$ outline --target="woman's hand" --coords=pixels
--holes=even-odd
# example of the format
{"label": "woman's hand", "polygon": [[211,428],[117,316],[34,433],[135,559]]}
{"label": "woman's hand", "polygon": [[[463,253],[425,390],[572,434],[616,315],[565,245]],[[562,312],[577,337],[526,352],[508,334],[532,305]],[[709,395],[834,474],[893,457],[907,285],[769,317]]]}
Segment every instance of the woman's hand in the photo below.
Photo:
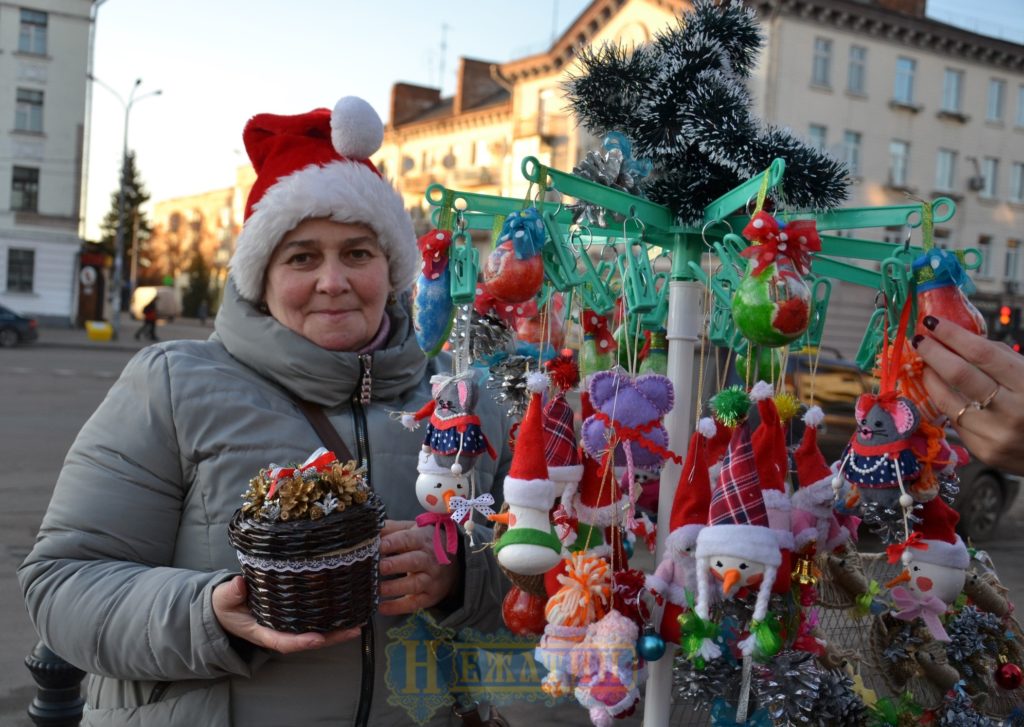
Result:
{"label": "woman's hand", "polygon": [[923,383],[935,405],[947,415],[967,449],[985,463],[1016,474],[1024,474],[1024,439],[1020,436],[1024,428],[1024,358],[1005,345],[974,334],[950,321],[929,316],[922,321],[932,336],[915,336],[913,345],[927,366],[923,373]]}
{"label": "woman's hand", "polygon": [[360,635],[360,627],[326,633],[311,633],[295,634],[276,631],[258,624],[246,603],[247,591],[244,579],[239,575],[232,579],[216,586],[212,594],[212,603],[215,615],[223,629],[230,634],[259,646],[282,653],[290,653],[325,647],[353,639]]}
{"label": "woman's hand", "polygon": [[451,565],[442,565],[437,562],[432,544],[433,534],[431,527],[420,527],[411,521],[395,521],[387,520],[382,531],[380,573],[383,578],[380,586],[381,600],[379,612],[384,615],[398,615],[410,613],[436,605],[457,588],[461,578],[457,557],[453,557]]}

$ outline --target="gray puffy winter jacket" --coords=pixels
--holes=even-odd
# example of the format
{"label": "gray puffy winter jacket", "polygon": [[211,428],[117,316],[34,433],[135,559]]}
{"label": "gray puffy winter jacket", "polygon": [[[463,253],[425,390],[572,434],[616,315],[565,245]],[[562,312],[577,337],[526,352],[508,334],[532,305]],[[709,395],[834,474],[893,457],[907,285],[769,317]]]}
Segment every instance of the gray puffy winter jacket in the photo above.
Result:
{"label": "gray puffy winter jacket", "polygon": [[[86,725],[350,725],[359,697],[360,661],[358,640],[330,648],[285,656],[238,643],[222,630],[212,612],[211,590],[240,569],[226,527],[250,478],[267,463],[300,461],[322,444],[287,392],[322,405],[351,452],[357,452],[351,399],[359,384],[360,356],[324,350],[255,310],[229,287],[210,341],[174,341],[146,348],[133,358],[98,409],[84,426],[68,454],[35,546],[18,571],[28,609],[42,640],[68,661],[88,672]],[[407,311],[392,305],[390,341],[372,356],[372,402],[366,409],[373,486],[385,502],[389,519],[412,520],[421,510],[414,492],[416,457],[423,433],[405,431],[388,412],[417,409],[430,398],[429,380],[448,360],[427,361],[416,345]],[[466,550],[463,606],[451,613],[433,612],[445,627],[494,629],[500,617],[501,579],[490,551]],[[476,466],[480,491],[495,491],[508,465],[508,423],[504,412],[485,393],[477,410],[486,435],[499,451],[499,462],[483,456]],[[385,679],[388,630],[406,619],[376,618],[377,668],[371,725],[410,724],[409,714],[387,701],[395,687]]]}

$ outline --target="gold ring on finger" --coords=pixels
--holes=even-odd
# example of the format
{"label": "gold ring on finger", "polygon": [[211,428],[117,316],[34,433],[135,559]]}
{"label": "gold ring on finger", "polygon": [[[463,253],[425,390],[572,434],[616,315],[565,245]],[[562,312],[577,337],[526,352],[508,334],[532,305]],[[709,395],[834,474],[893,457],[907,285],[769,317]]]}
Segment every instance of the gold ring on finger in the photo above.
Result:
{"label": "gold ring on finger", "polygon": [[954,418],[954,423],[956,426],[960,426],[960,421],[965,412],[969,409],[977,405],[977,402],[969,402],[962,407],[957,413]]}
{"label": "gold ring on finger", "polygon": [[980,410],[985,408],[990,405],[995,398],[998,394],[1001,389],[1001,385],[997,384],[994,390],[981,402],[976,404],[976,408]]}

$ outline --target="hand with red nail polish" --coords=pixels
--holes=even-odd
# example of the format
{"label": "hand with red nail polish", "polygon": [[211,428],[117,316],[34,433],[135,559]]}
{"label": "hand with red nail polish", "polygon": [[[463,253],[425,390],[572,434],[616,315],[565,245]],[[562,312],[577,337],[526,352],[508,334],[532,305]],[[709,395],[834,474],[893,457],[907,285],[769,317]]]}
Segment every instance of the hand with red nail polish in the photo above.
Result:
{"label": "hand with red nail polish", "polygon": [[1024,358],[1004,344],[973,333],[948,320],[927,315],[920,321],[929,334],[915,336],[912,345],[925,364],[922,383],[937,408],[946,415],[971,454],[988,464],[1016,474],[1024,474],[1024,438],[1019,437],[1024,428]]}

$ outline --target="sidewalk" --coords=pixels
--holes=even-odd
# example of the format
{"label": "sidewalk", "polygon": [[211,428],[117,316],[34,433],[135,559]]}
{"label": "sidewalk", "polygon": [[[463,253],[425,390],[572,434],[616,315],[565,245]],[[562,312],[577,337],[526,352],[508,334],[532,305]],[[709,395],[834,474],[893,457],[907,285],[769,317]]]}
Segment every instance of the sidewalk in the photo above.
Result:
{"label": "sidewalk", "polygon": [[[29,345],[36,347],[52,347],[135,352],[153,342],[146,339],[136,340],[133,336],[143,322],[131,319],[130,314],[122,313],[119,340],[99,341],[90,340],[85,329],[65,326],[39,326],[39,338]],[[159,341],[183,339],[204,340],[213,332],[213,317],[211,316],[203,327],[197,319],[177,317],[173,322],[160,320],[156,330]]]}

